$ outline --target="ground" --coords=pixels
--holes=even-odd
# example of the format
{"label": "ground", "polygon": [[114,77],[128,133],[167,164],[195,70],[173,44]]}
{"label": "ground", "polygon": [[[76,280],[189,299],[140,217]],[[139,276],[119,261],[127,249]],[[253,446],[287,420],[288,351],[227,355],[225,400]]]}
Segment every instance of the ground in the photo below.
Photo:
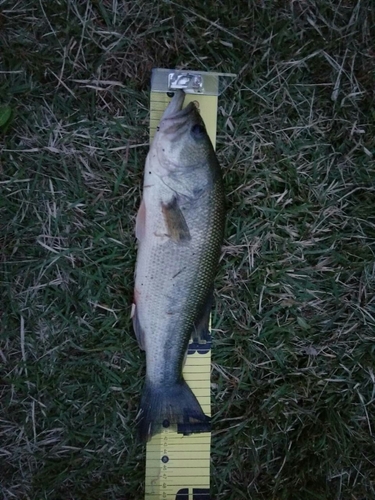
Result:
{"label": "ground", "polygon": [[92,1],[0,1],[0,220],[1,228],[0,445],[1,499],[141,500],[143,496],[144,447],[138,443],[134,425],[144,373],[144,357],[137,345],[129,319],[136,252],[134,225],[148,143],[150,72],[153,67],[183,68],[237,73],[238,77],[219,99],[217,151],[223,169],[227,198],[227,225],[220,270],[216,281],[213,323],[212,408],[213,412],[212,497],[216,500],[262,499],[267,500],[367,500],[375,497],[374,397],[375,393],[375,174],[374,103],[375,81],[375,7],[371,0],[329,0],[212,2],[91,0]]}

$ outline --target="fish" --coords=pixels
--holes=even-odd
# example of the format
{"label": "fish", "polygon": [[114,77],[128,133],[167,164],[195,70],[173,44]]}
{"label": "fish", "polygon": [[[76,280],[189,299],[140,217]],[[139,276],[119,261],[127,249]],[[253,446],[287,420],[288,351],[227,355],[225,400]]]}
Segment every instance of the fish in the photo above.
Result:
{"label": "fish", "polygon": [[218,266],[224,233],[225,216],[223,183],[221,169],[203,120],[196,105],[192,102],[183,108],[185,93],[181,90],[177,90],[161,118],[146,159],[143,186],[143,195],[136,219],[135,231],[138,245],[135,272],[134,298],[132,308],[133,327],[140,347],[146,354],[146,376],[140,403],[138,422],[141,441],[146,442],[164,426],[184,424],[190,428],[190,432],[210,430],[210,418],[203,411],[197,399],[184,379],[182,371],[186,358],[190,338],[203,339],[207,333],[213,294],[213,284]]}

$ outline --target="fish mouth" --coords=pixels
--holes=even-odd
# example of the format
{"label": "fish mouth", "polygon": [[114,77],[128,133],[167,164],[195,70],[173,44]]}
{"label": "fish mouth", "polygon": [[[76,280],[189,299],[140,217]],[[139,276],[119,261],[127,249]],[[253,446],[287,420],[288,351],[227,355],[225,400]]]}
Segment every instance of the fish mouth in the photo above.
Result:
{"label": "fish mouth", "polygon": [[168,105],[160,121],[169,120],[176,120],[180,121],[180,119],[184,118],[190,114],[196,107],[193,102],[189,103],[185,108],[182,108],[185,97],[185,93],[181,90],[177,90],[174,95],[172,99]]}

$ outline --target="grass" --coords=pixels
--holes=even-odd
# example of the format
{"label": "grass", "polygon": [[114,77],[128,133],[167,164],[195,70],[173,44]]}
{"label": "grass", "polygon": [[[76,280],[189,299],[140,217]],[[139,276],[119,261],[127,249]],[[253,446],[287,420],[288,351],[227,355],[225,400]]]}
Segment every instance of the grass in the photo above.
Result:
{"label": "grass", "polygon": [[54,1],[0,2],[0,88],[1,142],[1,325],[0,496],[5,499],[110,499],[139,500],[143,497],[144,449],[137,443],[134,424],[144,371],[144,358],[138,348],[129,320],[136,249],[133,231],[148,140],[148,99],[150,72],[153,67],[177,67],[238,73],[237,81],[220,98],[217,152],[224,170],[228,207],[227,229],[216,292],[212,381],[214,426],[212,456],[212,493],[214,500],[266,499],[285,500],[318,499],[363,500],[375,497],[374,388],[375,343],[375,165],[374,161],[375,9],[370,0],[305,0],[298,2],[193,2]]}

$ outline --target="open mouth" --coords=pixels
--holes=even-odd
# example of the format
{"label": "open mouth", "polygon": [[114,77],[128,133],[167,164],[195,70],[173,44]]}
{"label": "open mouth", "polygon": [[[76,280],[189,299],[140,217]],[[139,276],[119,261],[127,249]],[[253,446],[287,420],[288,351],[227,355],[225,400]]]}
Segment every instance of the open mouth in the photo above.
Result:
{"label": "open mouth", "polygon": [[173,119],[173,120],[182,118],[189,114],[195,107],[194,103],[190,103],[184,108],[182,108],[185,97],[185,93],[181,90],[178,90],[173,97],[166,109],[162,117],[162,120],[166,120]]}

